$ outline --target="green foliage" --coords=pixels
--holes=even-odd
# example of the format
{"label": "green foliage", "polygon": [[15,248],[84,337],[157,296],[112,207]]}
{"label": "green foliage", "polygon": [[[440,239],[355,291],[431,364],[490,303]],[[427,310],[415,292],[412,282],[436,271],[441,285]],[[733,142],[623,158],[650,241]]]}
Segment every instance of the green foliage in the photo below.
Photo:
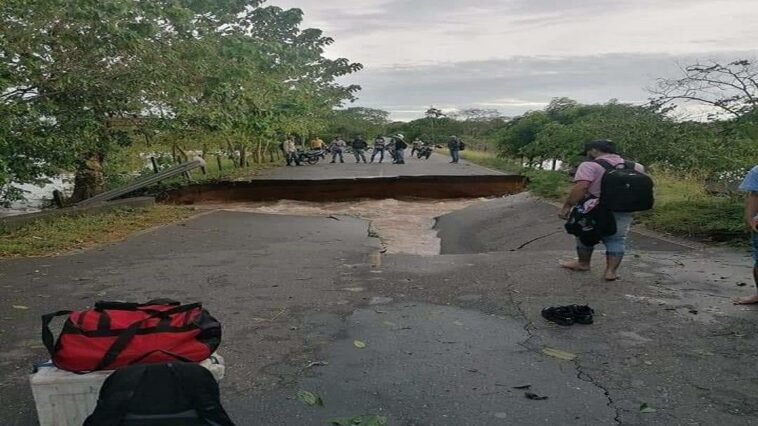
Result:
{"label": "green foliage", "polygon": [[333,108],[353,99],[359,86],[338,84],[335,79],[363,68],[345,59],[324,58],[324,48],[334,41],[316,29],[301,29],[302,10],[260,6],[260,0],[165,0],[143,1],[121,0],[52,0],[41,2],[7,0],[0,4],[0,200],[19,195],[10,190],[10,184],[32,182],[60,168],[77,171],[77,194],[84,197],[102,189],[101,166],[126,147],[142,141],[149,149],[164,146],[204,144],[212,139],[217,147],[258,156],[275,148],[274,140],[287,133],[304,133],[323,127]]}
{"label": "green foliage", "polygon": [[353,107],[340,110],[335,110],[330,120],[330,124],[325,133],[325,139],[330,139],[336,136],[341,136],[344,138],[350,138],[361,135],[368,140],[370,140],[377,135],[385,133],[386,128],[389,123],[389,113],[381,110],[361,107]]}
{"label": "green foliage", "polygon": [[530,192],[538,196],[550,199],[557,199],[566,196],[571,187],[571,180],[566,174],[562,172],[542,170],[536,170],[526,169],[522,173],[530,179],[528,187]]}
{"label": "green foliage", "polygon": [[543,111],[530,112],[507,123],[497,134],[498,148],[503,155],[539,160],[558,159],[569,165],[578,163],[581,159],[579,154],[584,143],[596,139],[611,139],[618,145],[622,153],[629,158],[650,166],[658,166],[682,173],[697,170],[709,178],[732,178],[758,162],[758,121],[755,115],[747,115],[735,120],[704,123],[700,122],[677,122],[651,107],[621,104],[614,101],[600,105],[583,105],[561,97],[555,100]]}

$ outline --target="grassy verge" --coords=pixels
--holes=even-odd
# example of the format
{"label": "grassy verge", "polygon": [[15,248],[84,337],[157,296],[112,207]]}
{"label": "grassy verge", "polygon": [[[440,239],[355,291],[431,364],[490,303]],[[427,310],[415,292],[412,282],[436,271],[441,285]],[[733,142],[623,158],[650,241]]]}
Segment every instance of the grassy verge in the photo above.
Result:
{"label": "grassy verge", "polygon": [[178,221],[189,217],[194,214],[192,209],[181,207],[159,205],[148,209],[127,209],[115,211],[100,215],[73,217],[62,217],[38,221],[13,231],[0,233],[0,257],[21,257],[53,255],[88,248],[105,243],[123,240],[134,232]]}
{"label": "grassy verge", "polygon": [[556,200],[566,196],[571,187],[571,183],[568,177],[565,173],[555,171],[527,169],[520,165],[517,161],[506,158],[501,158],[490,152],[486,152],[466,150],[461,152],[462,158],[485,167],[503,171],[518,173],[529,177],[530,181],[528,188],[530,192],[538,196],[552,200]]}
{"label": "grassy verge", "polygon": [[[704,240],[742,244],[747,241],[748,233],[743,221],[744,198],[736,195],[714,195],[707,192],[703,181],[695,176],[683,177],[653,170],[653,177],[656,182],[656,206],[653,211],[637,214],[637,221],[654,230],[679,236]],[[462,156],[466,159],[481,165],[499,170],[522,173],[530,178],[529,190],[536,195],[553,200],[562,200],[571,188],[571,181],[564,172],[525,169],[512,160],[497,158],[495,154],[472,151],[465,151]]]}

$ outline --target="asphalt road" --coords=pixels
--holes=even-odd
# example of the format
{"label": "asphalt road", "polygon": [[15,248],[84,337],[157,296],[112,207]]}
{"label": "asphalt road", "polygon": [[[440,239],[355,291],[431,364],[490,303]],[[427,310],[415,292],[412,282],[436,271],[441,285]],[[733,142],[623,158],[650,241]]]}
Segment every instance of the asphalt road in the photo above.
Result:
{"label": "asphalt road", "polygon": [[[369,229],[369,222],[354,217],[305,217],[210,211],[185,222],[138,234],[124,242],[58,258],[0,260],[0,425],[36,425],[27,377],[31,363],[47,359],[39,340],[39,315],[61,309],[81,309],[100,299],[146,300],[161,297],[202,302],[225,325],[221,353],[226,357],[228,377],[221,384],[224,405],[239,425],[325,425],[330,418],[373,414],[387,416],[390,425],[512,425],[713,424],[746,425],[758,423],[758,376],[753,372],[758,344],[758,310],[731,306],[731,298],[749,293],[750,270],[747,252],[697,248],[636,234],[620,283],[602,283],[599,270],[575,274],[556,267],[557,259],[572,255],[572,241],[561,233],[554,207],[523,195],[480,203],[438,219],[442,255],[378,254],[381,243]],[[597,312],[595,325],[564,328],[545,322],[539,315],[544,306],[589,303]],[[322,396],[325,407],[307,407],[295,395],[302,389]],[[551,355],[551,348],[576,356],[572,361]],[[526,399],[526,391],[549,398],[542,400]],[[647,404],[656,412],[641,413],[640,405]],[[329,165],[311,168],[331,174]],[[298,173],[300,169],[289,168],[275,173]]]}

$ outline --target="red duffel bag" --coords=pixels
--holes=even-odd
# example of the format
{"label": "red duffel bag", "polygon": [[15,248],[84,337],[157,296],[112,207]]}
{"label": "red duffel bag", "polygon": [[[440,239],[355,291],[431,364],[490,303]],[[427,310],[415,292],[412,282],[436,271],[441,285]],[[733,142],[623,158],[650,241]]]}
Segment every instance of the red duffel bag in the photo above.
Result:
{"label": "red duffel bag", "polygon": [[[169,300],[156,300],[144,304],[113,302],[98,302],[93,309],[79,312],[61,311],[42,316],[42,338],[55,366],[60,369],[77,373],[84,373],[101,370],[110,370],[134,364],[149,364],[175,361],[200,362],[208,358],[218,348],[221,338],[221,324],[197,303],[182,305],[178,302]],[[62,331],[56,343],[49,326],[54,317],[68,315]]]}

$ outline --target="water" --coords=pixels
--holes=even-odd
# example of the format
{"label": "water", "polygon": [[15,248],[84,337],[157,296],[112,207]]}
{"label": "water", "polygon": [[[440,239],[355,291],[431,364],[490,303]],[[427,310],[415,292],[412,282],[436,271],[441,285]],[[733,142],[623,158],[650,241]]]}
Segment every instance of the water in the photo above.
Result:
{"label": "water", "polygon": [[60,190],[66,196],[72,195],[74,184],[74,178],[73,174],[64,174],[47,179],[49,183],[39,186],[31,184],[14,184],[13,186],[23,191],[26,199],[12,202],[9,208],[0,208],[0,216],[6,216],[37,212],[46,207],[52,204],[54,190]]}

